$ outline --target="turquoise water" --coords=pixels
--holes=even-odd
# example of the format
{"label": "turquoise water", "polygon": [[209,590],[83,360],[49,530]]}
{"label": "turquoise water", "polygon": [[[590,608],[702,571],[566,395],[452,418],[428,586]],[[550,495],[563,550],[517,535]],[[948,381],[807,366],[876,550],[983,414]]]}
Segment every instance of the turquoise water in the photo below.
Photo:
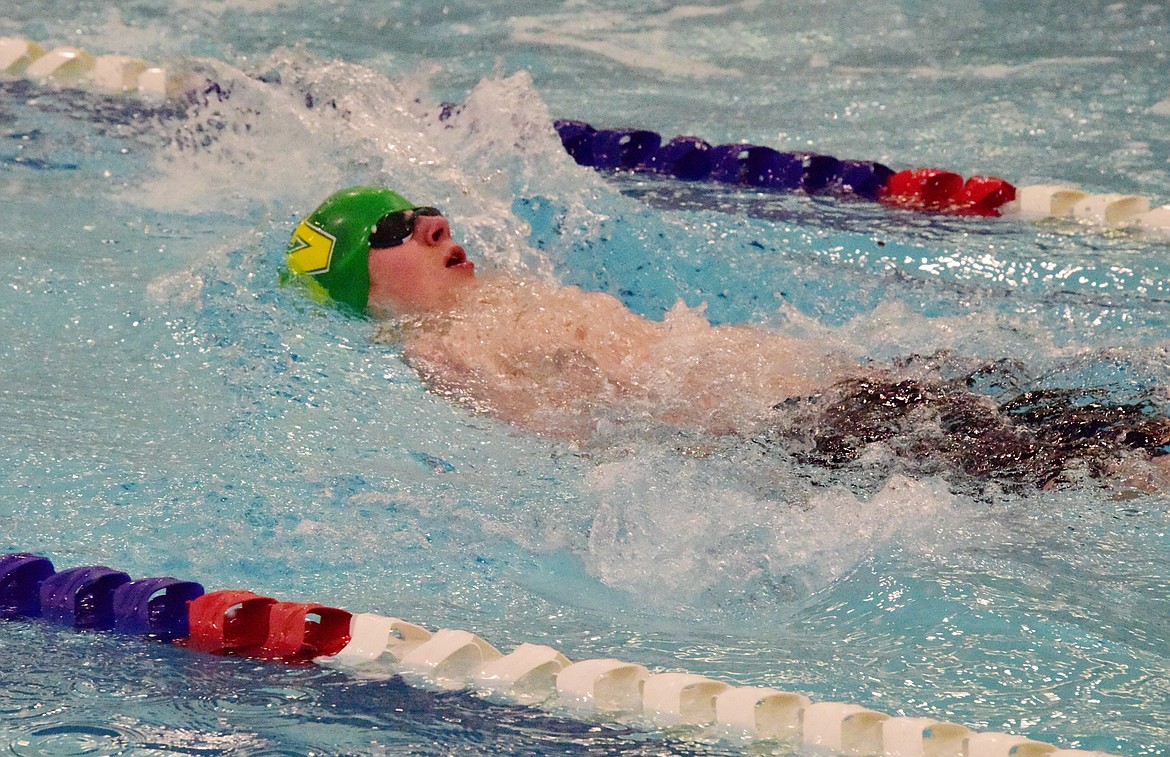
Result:
{"label": "turquoise water", "polygon": [[[5,231],[0,311],[0,550],[45,553],[61,568],[98,562],[141,576],[163,574],[474,631],[504,650],[524,641],[552,644],[574,659],[609,656],[966,725],[1127,755],[1170,754],[1167,678],[1170,547],[1165,496],[1125,498],[1093,486],[1025,495],[954,493],[943,480],[897,478],[876,486],[746,458],[740,448],[634,429],[579,447],[538,438],[462,410],[427,391],[392,348],[370,342],[370,326],[320,310],[274,285],[291,224],[338,185],[387,182],[447,211],[480,268],[511,269],[610,292],[655,318],[680,297],[720,322],[751,322],[881,361],[944,350],[980,358],[1017,357],[1052,385],[1110,385],[1118,394],[1168,384],[1166,241],[1067,223],[925,217],[856,204],[600,176],[571,163],[548,126],[556,116],[864,158],[1001,176],[1018,184],[1051,180],[1169,200],[1167,9],[1152,3],[777,3],[672,6],[666,3],[566,2],[534,10],[485,2],[351,5],[269,1],[118,5],[32,0],[0,17],[0,34],[166,61],[213,58],[231,98],[176,113],[11,83],[0,90],[0,215]],[[633,721],[611,726],[314,668],[281,668],[32,623],[0,624],[0,741],[12,754],[733,753],[743,745]],[[458,120],[442,125],[433,115],[444,100],[468,103]]]}

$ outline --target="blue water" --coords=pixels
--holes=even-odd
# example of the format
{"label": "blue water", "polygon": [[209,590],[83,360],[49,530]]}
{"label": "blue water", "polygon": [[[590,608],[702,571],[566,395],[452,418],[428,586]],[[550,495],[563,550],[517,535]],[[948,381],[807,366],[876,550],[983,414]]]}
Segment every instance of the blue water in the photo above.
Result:
{"label": "blue water", "polygon": [[[1110,385],[1118,394],[1169,384],[1166,241],[1069,223],[930,217],[826,200],[601,176],[572,164],[548,126],[556,116],[879,160],[898,168],[927,164],[1024,183],[1055,181],[1170,200],[1168,11],[1162,4],[1118,2],[750,2],[676,7],[668,3],[566,2],[536,9],[485,2],[326,4],[272,0],[118,4],[30,0],[0,16],[0,34],[165,62],[212,59],[232,97],[184,112],[8,83],[0,92],[0,211],[6,251],[0,257],[0,551],[37,551],[63,567],[103,563],[139,576],[163,574],[474,631],[504,650],[525,641],[554,645],[573,659],[608,656],[952,722],[1125,755],[1170,755],[1170,546],[1165,495],[1125,497],[1093,485],[1044,493],[955,493],[943,480],[898,478],[876,485],[752,461],[714,441],[631,432],[577,446],[546,440],[469,413],[428,392],[391,347],[371,343],[369,325],[322,310],[275,284],[291,224],[337,186],[386,182],[445,210],[479,266],[517,271],[610,292],[654,318],[680,297],[718,322],[745,322],[814,339],[880,362],[944,349],[975,358],[1017,357],[1052,385]],[[637,720],[610,725],[326,670],[210,658],[133,639],[12,622],[0,625],[0,743],[13,754],[730,754],[743,747],[700,731],[659,731]],[[443,101],[468,103],[452,124],[433,118]]]}

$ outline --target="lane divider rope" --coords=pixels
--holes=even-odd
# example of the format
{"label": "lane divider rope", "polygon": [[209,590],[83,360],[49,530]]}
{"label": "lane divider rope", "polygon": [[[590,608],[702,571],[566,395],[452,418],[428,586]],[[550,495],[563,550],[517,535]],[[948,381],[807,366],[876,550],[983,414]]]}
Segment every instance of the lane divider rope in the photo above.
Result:
{"label": "lane divider rope", "polygon": [[560,120],[554,123],[564,147],[579,164],[603,170],[623,170],[668,176],[682,180],[715,182],[781,191],[799,191],[872,200],[894,208],[961,215],[1004,216],[1032,220],[1047,218],[1069,218],[1093,225],[1137,228],[1157,235],[1170,233],[1170,205],[1151,209],[1149,198],[1116,193],[1094,194],[1071,187],[1056,185],[1028,185],[1019,188],[1001,178],[988,176],[963,177],[957,173],[937,168],[914,168],[897,171],[875,161],[841,160],[829,155],[801,152],[781,152],[769,147],[746,144],[713,145],[697,137],[678,136],[662,144],[660,135],[642,130],[598,129],[582,121]]}
{"label": "lane divider rope", "polygon": [[927,718],[892,716],[854,704],[812,701],[803,694],[762,687],[738,686],[687,672],[653,672],[641,665],[610,658],[572,661],[552,647],[525,643],[505,654],[472,632],[455,629],[430,630],[402,619],[308,603],[281,601],[249,591],[229,589],[207,592],[200,583],[168,577],[133,579],[126,573],[101,565],[76,567],[57,572],[49,558],[28,553],[0,554],[0,620],[39,618],[68,627],[128,634],[181,645],[199,652],[289,663],[313,662],[354,669],[377,664],[414,683],[449,690],[467,689],[503,700],[591,719],[640,717],[656,725],[701,727],[728,737],[776,740],[825,748],[842,754],[893,757],[1108,757],[1105,752],[1065,749],[1014,734],[972,731],[963,726]]}
{"label": "lane divider rope", "polygon": [[[685,181],[704,181],[781,192],[799,192],[865,199],[906,210],[965,215],[1018,217],[1024,219],[1069,218],[1091,225],[1135,228],[1160,236],[1170,236],[1170,205],[1152,208],[1147,197],[1114,193],[1094,194],[1061,185],[1029,185],[1018,188],[1000,177],[968,176],[937,168],[912,168],[896,171],[876,161],[844,160],[820,153],[779,151],[767,146],[734,143],[713,145],[695,136],[677,136],[665,142],[658,133],[643,129],[598,129],[584,121],[558,120],[554,125],[566,150],[579,164],[601,170],[624,170],[666,176]],[[95,55],[67,45],[48,50],[34,42],[20,38],[0,37],[0,76],[22,78],[39,84],[92,89],[98,93],[132,95],[151,100],[185,100],[194,103],[211,92],[222,98],[226,95],[216,82],[194,72],[169,70],[126,55]],[[458,105],[444,104],[439,118],[449,118],[460,110]]]}

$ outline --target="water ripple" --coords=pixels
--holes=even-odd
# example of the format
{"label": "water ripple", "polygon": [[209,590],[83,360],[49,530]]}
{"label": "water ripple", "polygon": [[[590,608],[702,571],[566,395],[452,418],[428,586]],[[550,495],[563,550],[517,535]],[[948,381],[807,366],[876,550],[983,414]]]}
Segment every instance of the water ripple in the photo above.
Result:
{"label": "water ripple", "polygon": [[126,754],[133,745],[141,741],[141,734],[126,728],[104,727],[75,723],[63,723],[59,725],[42,727],[30,730],[14,739],[10,747],[12,753],[21,757],[37,757],[41,756],[62,757],[77,755],[111,755]]}

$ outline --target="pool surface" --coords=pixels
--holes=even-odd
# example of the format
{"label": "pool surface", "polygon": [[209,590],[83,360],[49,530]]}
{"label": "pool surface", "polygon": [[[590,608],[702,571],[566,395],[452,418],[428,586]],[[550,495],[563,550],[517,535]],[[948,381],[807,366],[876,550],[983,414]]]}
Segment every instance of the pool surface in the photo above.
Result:
{"label": "pool surface", "polygon": [[[782,690],[1128,756],[1170,754],[1170,536],[1166,496],[1089,483],[1047,491],[968,490],[937,477],[809,470],[717,440],[628,427],[579,444],[544,439],[470,412],[429,391],[392,347],[371,341],[372,325],[319,307],[276,283],[290,229],[336,187],[386,183],[445,211],[480,270],[509,270],[607,292],[655,319],[680,298],[718,323],[747,323],[807,338],[881,364],[916,354],[1019,359],[1045,387],[1105,387],[1116,398],[1163,392],[1170,383],[1168,242],[1151,234],[1076,223],[927,215],[864,203],[594,172],[572,162],[551,128],[556,117],[881,161],[895,168],[934,166],[1026,184],[1061,183],[1170,201],[1170,78],[1164,5],[1126,2],[744,2],[692,6],[607,0],[529,5],[477,1],[357,4],[275,0],[116,4],[30,0],[0,14],[0,34],[163,62],[220,61],[226,96],[183,107],[0,82],[0,213],[6,248],[0,259],[0,552],[38,552],[62,567],[102,563],[138,576],[167,575],[474,632],[503,649],[528,641],[557,647],[570,658],[608,657]],[[746,746],[700,729],[659,729],[633,717],[608,723],[313,666],[277,666],[34,622],[0,622],[0,748],[14,754],[732,754],[744,751],[803,754],[795,745]],[[458,119],[438,120],[442,102],[464,103]]]}

